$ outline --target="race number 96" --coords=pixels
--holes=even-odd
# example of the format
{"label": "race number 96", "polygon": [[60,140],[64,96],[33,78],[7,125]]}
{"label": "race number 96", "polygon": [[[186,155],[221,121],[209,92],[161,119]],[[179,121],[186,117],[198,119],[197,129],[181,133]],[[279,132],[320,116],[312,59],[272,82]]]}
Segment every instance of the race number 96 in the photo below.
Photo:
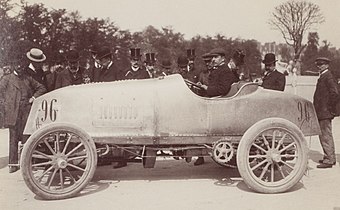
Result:
{"label": "race number 96", "polygon": [[49,103],[47,100],[43,100],[41,104],[41,109],[43,113],[43,116],[41,117],[41,121],[44,122],[47,120],[49,120],[53,122],[56,120],[57,116],[57,110],[55,108],[55,104],[57,101],[57,99],[52,99]]}
{"label": "race number 96", "polygon": [[57,99],[53,99],[51,100],[44,100],[42,101],[38,110],[38,116],[36,119],[36,127],[37,129],[40,128],[43,123],[50,122],[54,122],[57,120],[58,116]]}

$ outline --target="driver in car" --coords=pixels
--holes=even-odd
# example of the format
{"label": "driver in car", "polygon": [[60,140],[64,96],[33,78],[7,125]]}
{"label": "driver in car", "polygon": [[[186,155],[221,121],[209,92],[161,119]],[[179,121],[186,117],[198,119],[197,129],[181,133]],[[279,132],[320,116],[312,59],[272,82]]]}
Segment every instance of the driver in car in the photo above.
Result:
{"label": "driver in car", "polygon": [[207,97],[211,97],[227,95],[233,83],[238,81],[239,80],[236,76],[231,70],[226,63],[225,52],[222,48],[215,48],[208,53],[212,56],[212,61],[213,69],[212,67],[211,72],[209,75],[208,81],[208,85],[200,85],[200,87],[206,91],[206,95]]}

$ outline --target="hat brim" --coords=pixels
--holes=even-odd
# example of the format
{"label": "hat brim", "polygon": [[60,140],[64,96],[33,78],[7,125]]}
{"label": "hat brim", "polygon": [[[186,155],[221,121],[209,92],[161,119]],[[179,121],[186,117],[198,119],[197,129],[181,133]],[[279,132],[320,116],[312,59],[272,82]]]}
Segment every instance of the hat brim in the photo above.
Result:
{"label": "hat brim", "polygon": [[279,60],[269,61],[270,62],[263,60],[262,59],[262,63],[267,64],[272,64],[277,62]]}
{"label": "hat brim", "polygon": [[30,52],[27,52],[26,55],[29,60],[36,62],[42,62],[46,60],[46,56],[43,54],[42,53],[42,58],[40,59],[33,58],[30,54]]}
{"label": "hat brim", "polygon": [[211,58],[212,57],[217,56],[225,56],[225,54],[223,53],[210,53]]}
{"label": "hat brim", "polygon": [[112,52],[105,54],[101,56],[100,55],[99,57],[97,53],[97,60],[98,58],[99,60],[109,56],[110,55],[112,55]]}
{"label": "hat brim", "polygon": [[160,65],[162,66],[160,67],[167,69],[171,69],[171,66]]}

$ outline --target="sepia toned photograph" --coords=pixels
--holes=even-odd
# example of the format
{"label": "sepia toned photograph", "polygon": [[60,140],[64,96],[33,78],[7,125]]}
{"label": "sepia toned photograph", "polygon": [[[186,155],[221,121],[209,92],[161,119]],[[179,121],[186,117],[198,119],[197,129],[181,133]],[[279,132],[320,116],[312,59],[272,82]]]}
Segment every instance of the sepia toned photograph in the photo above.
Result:
{"label": "sepia toned photograph", "polygon": [[254,1],[204,0],[0,0],[0,209],[8,210],[141,209],[149,210],[158,209],[217,209],[268,210],[277,209],[340,210],[340,33],[340,0],[260,0]]}

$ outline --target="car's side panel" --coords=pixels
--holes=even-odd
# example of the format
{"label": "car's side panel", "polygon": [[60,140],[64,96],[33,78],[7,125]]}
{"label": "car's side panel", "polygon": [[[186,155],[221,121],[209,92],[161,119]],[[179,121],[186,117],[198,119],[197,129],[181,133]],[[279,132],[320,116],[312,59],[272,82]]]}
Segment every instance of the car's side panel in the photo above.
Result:
{"label": "car's side panel", "polygon": [[89,84],[67,87],[56,90],[39,97],[34,103],[25,130],[25,134],[31,134],[43,126],[51,123],[58,122],[74,124],[84,129],[91,137],[104,139],[106,137],[124,139],[138,138],[145,139],[153,137],[157,141],[166,137],[200,137],[217,135],[218,136],[241,136],[251,126],[260,120],[271,117],[277,117],[286,119],[297,125],[305,135],[317,135],[320,131],[313,106],[310,102],[298,96],[260,88],[247,91],[242,87],[238,93],[231,97],[225,98],[208,98],[200,97],[191,92],[179,74],[158,79],[136,80]]}
{"label": "car's side panel", "polygon": [[100,83],[62,88],[51,92],[39,98],[34,102],[25,131],[25,133],[30,134],[41,127],[48,124],[56,122],[62,122],[74,124],[81,127],[93,137],[102,136],[154,136],[154,89],[152,83],[148,85],[143,85],[146,81],[122,81],[111,83]]}
{"label": "car's side panel", "polygon": [[157,133],[161,136],[195,136],[206,135],[210,132],[208,131],[209,119],[207,109],[208,103],[200,97],[196,95],[188,88],[184,82],[179,82],[177,77],[173,77],[169,79],[168,78],[166,83],[157,86],[157,100],[156,104],[157,110],[156,109],[157,117]]}
{"label": "car's side panel", "polygon": [[276,91],[259,88],[258,90],[247,95],[242,95],[231,98],[222,98],[218,100],[211,100],[209,107],[209,116],[211,117],[210,132],[216,134],[243,135],[248,128],[260,120],[267,118],[276,117],[286,119],[292,122],[298,126],[306,136],[317,135],[319,134],[320,130],[316,115],[313,106],[311,102],[298,96]]}

